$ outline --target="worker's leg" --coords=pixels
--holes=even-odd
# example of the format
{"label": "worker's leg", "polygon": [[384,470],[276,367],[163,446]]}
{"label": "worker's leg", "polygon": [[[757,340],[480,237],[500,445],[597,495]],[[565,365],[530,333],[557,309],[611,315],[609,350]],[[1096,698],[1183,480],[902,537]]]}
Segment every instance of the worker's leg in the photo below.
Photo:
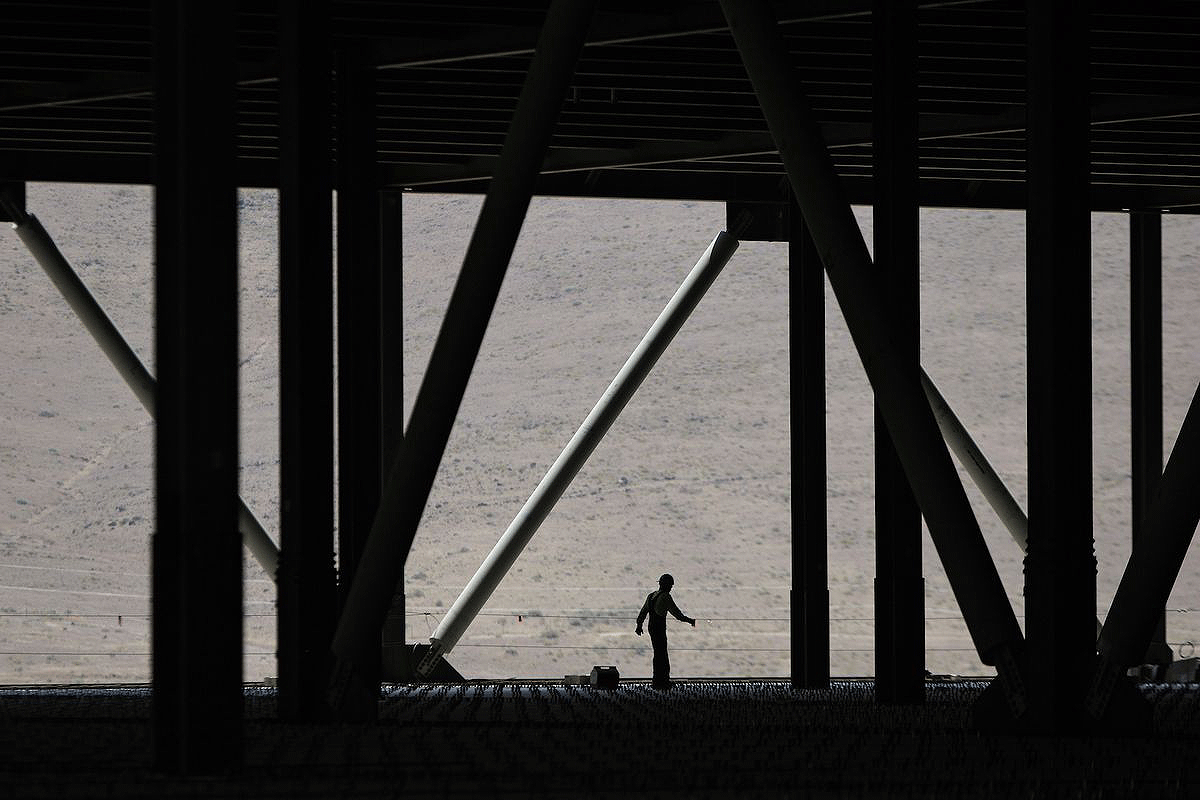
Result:
{"label": "worker's leg", "polygon": [[661,627],[653,625],[649,628],[654,651],[653,666],[653,685],[658,688],[668,688],[670,683],[670,667],[668,653],[665,624]]}

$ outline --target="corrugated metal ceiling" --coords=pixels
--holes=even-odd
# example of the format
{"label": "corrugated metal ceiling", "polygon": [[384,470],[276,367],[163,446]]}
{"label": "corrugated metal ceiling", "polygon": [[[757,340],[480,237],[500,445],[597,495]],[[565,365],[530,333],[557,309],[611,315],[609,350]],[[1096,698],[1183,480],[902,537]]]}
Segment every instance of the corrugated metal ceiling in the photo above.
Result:
{"label": "corrugated metal ceiling", "polygon": [[[778,191],[783,170],[716,2],[601,3],[546,160],[542,191],[575,194],[728,198],[769,196]],[[377,97],[381,182],[420,189],[480,191],[500,149],[546,3],[340,1],[332,3],[334,45],[366,53],[380,69]],[[152,14],[150,2],[0,2],[0,179],[103,182],[150,181],[152,143]],[[1091,18],[1093,205],[1098,208],[1200,206],[1200,3],[1152,1],[1138,3],[1096,2]],[[919,21],[922,196],[927,204],[1017,206],[1023,204],[1025,55],[1024,3],[1011,0],[969,0],[923,4]],[[776,3],[802,83],[824,127],[838,169],[858,203],[870,200],[871,20],[864,0]],[[278,39],[275,3],[243,2],[239,16],[239,153],[242,181],[246,185],[273,184],[278,143]]]}

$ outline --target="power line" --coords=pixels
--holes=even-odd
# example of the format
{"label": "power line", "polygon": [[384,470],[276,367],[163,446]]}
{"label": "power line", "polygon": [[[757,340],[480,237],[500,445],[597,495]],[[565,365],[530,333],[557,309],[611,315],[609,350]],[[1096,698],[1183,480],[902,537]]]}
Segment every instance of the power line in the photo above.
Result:
{"label": "power line", "polygon": [[[485,617],[532,619],[568,619],[591,620],[626,620],[635,619],[637,615],[588,615],[550,614],[515,612],[481,612],[476,616]],[[729,617],[701,616],[696,618],[714,622],[791,622],[791,617]],[[874,617],[831,617],[830,622],[874,622]],[[939,617],[924,617],[925,622],[938,621],[962,621],[962,616],[943,616]],[[428,616],[443,612],[413,611],[406,612],[406,616]]]}
{"label": "power line", "polygon": [[[119,657],[144,657],[149,658],[153,654],[146,652],[123,652],[69,651],[0,651],[0,656],[51,656],[74,657],[108,656]],[[243,656],[275,656],[276,652],[267,652],[247,651],[242,653]]]}
{"label": "power line", "polygon": [[[152,615],[147,613],[105,612],[0,612],[0,618],[62,618],[99,619],[120,617],[134,619],[150,619]],[[481,612],[476,616],[500,618],[517,618],[522,621],[542,619],[603,620],[626,621],[636,618],[636,614],[620,615],[553,614],[516,612]],[[710,622],[791,622],[790,617],[730,617],[702,616],[697,618]],[[874,622],[874,617],[831,617],[829,622]],[[435,618],[445,612],[439,611],[407,611],[405,617],[424,617]],[[924,622],[947,622],[964,621],[961,616],[923,617]],[[241,614],[245,618],[265,618],[278,616],[272,612],[250,612]],[[1167,612],[1180,614],[1195,613],[1200,609],[1166,609]],[[246,603],[268,603],[273,601],[250,601]]]}
{"label": "power line", "polygon": [[[459,643],[455,649],[468,647],[479,648],[563,650],[620,651],[645,652],[651,648],[647,645],[635,646],[570,645],[520,644]],[[672,646],[670,651],[699,652],[791,652],[789,648],[728,648],[678,647]],[[925,648],[925,652],[975,652],[975,648]],[[874,648],[832,648],[830,652],[846,653],[851,652],[874,652]]]}

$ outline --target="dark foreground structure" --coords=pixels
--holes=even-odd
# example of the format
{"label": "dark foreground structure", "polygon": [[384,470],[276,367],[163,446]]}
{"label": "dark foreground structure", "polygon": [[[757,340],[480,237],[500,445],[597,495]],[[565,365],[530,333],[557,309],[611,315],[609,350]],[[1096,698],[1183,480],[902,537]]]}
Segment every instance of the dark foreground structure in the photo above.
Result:
{"label": "dark foreground structure", "polygon": [[[384,718],[426,689],[381,702],[380,680],[411,681],[416,659],[403,628],[402,578],[408,553],[532,194],[721,200],[729,205],[728,239],[786,241],[791,257],[793,556],[792,685],[819,698],[819,737],[801,715],[783,715],[768,749],[746,748],[746,764],[774,753],[781,786],[805,759],[832,759],[850,780],[936,783],[943,746],[969,763],[996,757],[996,772],[1032,769],[1048,782],[1075,768],[1039,755],[1039,738],[983,747],[960,719],[1007,736],[1054,735],[1067,764],[1130,765],[1131,779],[1163,780],[1174,741],[1126,670],[1167,664],[1162,611],[1200,517],[1200,409],[1194,399],[1169,458],[1161,452],[1161,215],[1200,209],[1200,8],[1188,2],[824,1],[416,3],[413,2],[0,3],[0,207],[46,264],[57,263],[24,204],[26,181],[136,182],[155,185],[157,376],[141,375],[61,265],[47,267],[157,419],[153,603],[153,691],[144,743],[163,772],[207,774],[272,762],[356,761],[392,740],[405,763],[430,760],[429,774],[471,791],[470,776],[490,768],[467,755],[488,726],[454,723],[454,700],[417,705],[378,727],[334,727]],[[977,477],[1026,552],[1024,629],[1009,604],[946,445],[969,454],[969,435],[948,425],[919,369],[919,207],[1018,208],[1027,211],[1029,507],[1022,513],[985,469]],[[871,690],[829,691],[822,270],[836,295],[876,397],[876,676]],[[1089,212],[1128,211],[1132,243],[1133,555],[1099,630],[1092,531]],[[237,497],[236,186],[276,186],[281,194],[282,522],[278,535],[263,531]],[[403,191],[487,193],[407,428],[401,419],[400,227]],[[952,715],[925,682],[920,518],[924,517],[980,659],[998,675],[977,697],[957,692]],[[673,717],[710,706],[705,693],[653,700],[633,688],[604,699],[545,688],[571,722],[537,740],[566,764],[630,745],[642,712]],[[278,716],[242,696],[241,542],[278,578]],[[695,758],[698,776],[716,774],[704,753],[728,737],[716,724],[710,742],[685,740],[671,758]],[[868,753],[899,758],[922,745],[927,773],[866,768]],[[24,727],[53,726],[54,696],[23,700]],[[852,216],[851,202],[874,207],[874,260]],[[730,689],[731,719],[752,719],[758,689]],[[463,689],[463,710],[492,708],[494,688]],[[518,715],[542,707],[530,688],[527,699],[494,702]],[[891,718],[921,720],[915,740],[888,726]],[[337,191],[338,259],[332,260],[332,196]],[[760,690],[789,704],[807,701],[776,686]],[[537,765],[505,773],[541,781]],[[611,718],[619,736],[597,734]]]}
{"label": "dark foreground structure", "polygon": [[929,681],[924,705],[876,704],[871,680],[835,680],[824,690],[794,690],[787,681],[682,681],[668,694],[640,682],[606,690],[521,681],[388,687],[380,697],[378,722],[368,726],[281,723],[276,716],[277,694],[266,688],[245,689],[245,765],[201,778],[173,776],[150,768],[149,687],[0,690],[0,784],[11,798],[160,797],[595,797],[958,797],[1188,798],[1200,791],[1193,755],[1198,742],[1198,693],[1182,686],[1144,685],[1139,690],[1154,706],[1156,734],[1133,737],[1038,737],[976,734],[970,710],[986,684],[980,681]]}

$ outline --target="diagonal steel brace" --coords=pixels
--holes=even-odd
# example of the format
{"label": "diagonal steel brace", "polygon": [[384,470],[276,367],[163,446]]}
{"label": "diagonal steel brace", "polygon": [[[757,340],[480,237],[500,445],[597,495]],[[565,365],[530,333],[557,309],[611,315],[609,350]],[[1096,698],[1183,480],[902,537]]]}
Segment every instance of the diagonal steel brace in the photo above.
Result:
{"label": "diagonal steel brace", "polygon": [[721,0],[730,29],[784,164],[791,185],[821,257],[881,411],[977,649],[984,663],[996,665],[1015,716],[1024,712],[1024,689],[1017,665],[1023,649],[1023,636],[918,378],[904,369],[888,336],[890,317],[868,250],[821,137],[819,126],[792,68],[791,59],[769,2]]}
{"label": "diagonal steel brace", "polygon": [[354,701],[350,693],[368,689],[375,681],[371,657],[413,540],[480,347],[535,186],[540,167],[590,24],[594,0],[557,0],[550,7],[493,177],[460,271],[399,451],[392,465],[334,637],[333,650],[340,663],[333,687],[333,704],[346,709]]}
{"label": "diagonal steel brace", "polygon": [[[156,415],[156,381],[98,303],[57,247],[38,219],[13,205],[5,203],[7,210],[13,214],[15,231],[37,262],[44,270],[152,418]],[[280,551],[240,496],[238,502],[238,524],[246,547],[268,575],[275,580]]]}

